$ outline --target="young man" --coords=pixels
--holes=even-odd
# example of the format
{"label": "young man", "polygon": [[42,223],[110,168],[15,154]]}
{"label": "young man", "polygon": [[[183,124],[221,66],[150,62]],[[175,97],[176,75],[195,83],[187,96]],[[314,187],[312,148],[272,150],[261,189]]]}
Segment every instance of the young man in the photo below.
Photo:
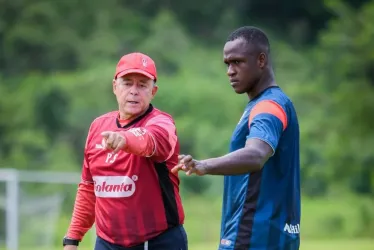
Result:
{"label": "young man", "polygon": [[116,71],[113,82],[113,91],[118,103],[118,110],[102,115],[93,121],[90,127],[84,151],[84,160],[82,172],[82,180],[79,185],[71,223],[67,233],[63,240],[64,250],[75,250],[85,234],[96,221],[97,240],[94,250],[187,250],[187,237],[183,226],[184,216],[179,189],[179,179],[177,175],[171,173],[170,169],[178,163],[179,144],[173,119],[170,115],[153,107],[151,101],[156,94],[158,89],[156,84],[157,76],[155,63],[152,59],[142,53],[132,53],[122,57],[117,65]]}
{"label": "young man", "polygon": [[198,161],[187,155],[179,155],[179,164],[171,171],[176,172],[180,170],[186,171],[188,176],[193,173],[199,175],[224,175],[224,187],[220,250],[295,250],[299,249],[300,240],[299,236],[300,220],[300,189],[299,174],[300,170],[299,155],[299,126],[296,112],[291,101],[276,84],[270,60],[270,45],[267,37],[260,29],[253,27],[242,27],[233,32],[228,38],[223,50],[224,60],[231,85],[235,92],[239,94],[247,93],[249,101],[238,124],[233,133],[230,146],[230,153],[220,157]]}

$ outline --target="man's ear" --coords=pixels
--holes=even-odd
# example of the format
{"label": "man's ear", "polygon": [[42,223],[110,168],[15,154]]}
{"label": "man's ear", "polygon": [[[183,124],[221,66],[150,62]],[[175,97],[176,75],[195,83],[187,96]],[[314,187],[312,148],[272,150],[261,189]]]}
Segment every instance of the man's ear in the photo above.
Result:
{"label": "man's ear", "polygon": [[267,56],[266,54],[262,52],[262,54],[261,52],[258,58],[258,64],[261,69],[263,69],[267,64]]}
{"label": "man's ear", "polygon": [[116,79],[114,79],[112,80],[113,90],[114,95],[115,94],[116,88],[117,87],[116,84]]}
{"label": "man's ear", "polygon": [[158,85],[157,85],[154,83],[152,90],[152,96],[153,98],[156,94],[158,90]]}

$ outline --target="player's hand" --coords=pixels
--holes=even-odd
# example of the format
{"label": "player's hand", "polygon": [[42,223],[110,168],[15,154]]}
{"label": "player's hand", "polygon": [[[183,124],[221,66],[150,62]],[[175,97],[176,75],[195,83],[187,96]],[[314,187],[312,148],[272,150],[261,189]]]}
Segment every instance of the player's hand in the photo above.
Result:
{"label": "player's hand", "polygon": [[73,245],[66,245],[68,246],[64,246],[63,250],[76,250],[79,248],[77,246]]}
{"label": "player's hand", "polygon": [[100,134],[103,136],[104,140],[104,148],[111,150],[113,150],[113,153],[116,153],[125,147],[126,143],[126,141],[125,137],[118,132],[109,131],[105,131]]}
{"label": "player's hand", "polygon": [[178,163],[171,171],[173,173],[177,173],[178,171],[182,171],[186,172],[186,175],[190,175],[195,174],[201,176],[206,174],[206,165],[204,162],[193,159],[191,155],[179,155],[178,158],[179,162]]}

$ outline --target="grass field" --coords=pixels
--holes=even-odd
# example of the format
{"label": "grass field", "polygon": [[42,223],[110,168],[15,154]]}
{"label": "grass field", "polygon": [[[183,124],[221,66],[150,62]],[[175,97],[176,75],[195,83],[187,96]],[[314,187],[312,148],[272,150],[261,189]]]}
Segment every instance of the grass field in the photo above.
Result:
{"label": "grass field", "polygon": [[[309,240],[305,240],[301,242],[301,246],[300,250],[374,250],[374,240],[331,240],[319,241]],[[217,250],[217,245],[214,243],[209,243],[205,244],[189,244],[189,250]],[[30,249],[25,247],[18,250],[62,250],[62,247],[56,247],[53,249],[48,248],[48,249],[44,248],[42,249],[38,248],[34,248]],[[84,247],[80,247],[79,250],[92,250],[93,248]],[[3,247],[1,250],[5,250]]]}
{"label": "grass field", "polygon": [[[374,217],[362,217],[362,205],[366,204],[367,209],[371,210],[374,205],[372,200],[367,201],[354,199],[327,199],[313,200],[303,199],[303,210],[301,237],[302,237],[300,250],[374,250],[374,240],[373,229]],[[189,245],[189,250],[216,250],[218,246],[221,215],[221,199],[208,199],[201,197],[185,197],[184,204],[186,216],[184,225],[188,235]],[[59,247],[61,240],[68,226],[70,219],[70,215],[60,216],[60,221],[56,223],[57,231],[54,238],[54,247],[44,248],[38,248],[30,237],[32,231],[28,231],[21,240],[20,245],[26,247],[22,247],[18,250],[62,250],[63,248]],[[78,250],[92,250],[95,237],[94,231],[89,231]],[[6,249],[0,246],[0,250]],[[361,234],[361,238],[357,237]]]}
{"label": "grass field", "polygon": [[[348,241],[342,240],[310,241],[306,240],[301,242],[301,246],[300,250],[374,250],[374,240],[352,240]],[[196,245],[190,245],[189,248],[191,250],[217,250],[217,244],[198,244]]]}

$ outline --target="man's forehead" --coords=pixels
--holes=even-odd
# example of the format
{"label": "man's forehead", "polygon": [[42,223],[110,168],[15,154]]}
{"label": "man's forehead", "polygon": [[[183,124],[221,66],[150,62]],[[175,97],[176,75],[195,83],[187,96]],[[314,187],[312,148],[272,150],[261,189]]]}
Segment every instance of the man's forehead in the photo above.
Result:
{"label": "man's forehead", "polygon": [[234,39],[236,40],[226,42],[226,43],[223,50],[224,52],[224,54],[243,54],[251,50],[252,44],[248,43],[244,38],[237,38],[239,39]]}

